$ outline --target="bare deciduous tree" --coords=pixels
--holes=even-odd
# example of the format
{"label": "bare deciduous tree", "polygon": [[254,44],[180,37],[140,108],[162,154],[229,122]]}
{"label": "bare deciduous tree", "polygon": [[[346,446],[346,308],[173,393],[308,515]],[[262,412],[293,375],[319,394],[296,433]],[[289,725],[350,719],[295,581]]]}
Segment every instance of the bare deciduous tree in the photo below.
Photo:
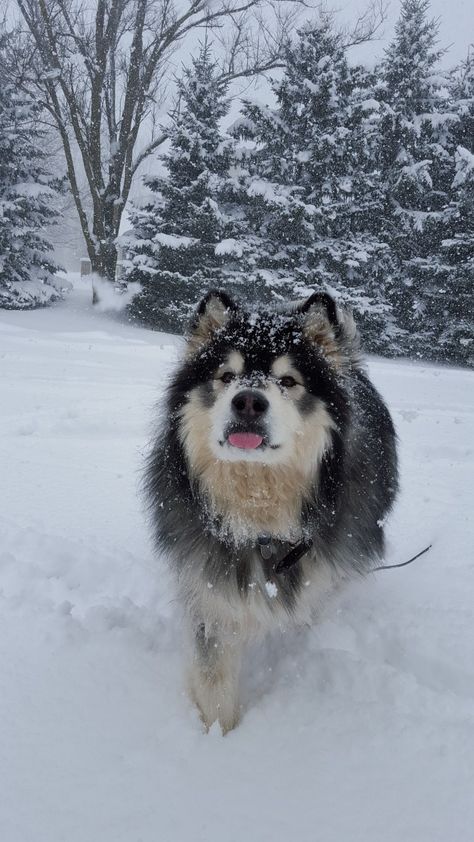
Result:
{"label": "bare deciduous tree", "polygon": [[[117,256],[115,242],[134,176],[142,162],[166,140],[166,132],[160,129],[157,115],[164,102],[168,85],[175,69],[172,58],[174,52],[192,33],[202,29],[213,31],[224,47],[221,69],[223,81],[254,76],[282,65],[283,46],[306,0],[292,0],[281,3],[276,0],[189,0],[185,5],[173,0],[71,0],[15,0],[26,27],[15,57],[17,75],[22,84],[34,89],[50,116],[52,124],[60,135],[71,189],[93,271],[109,279],[114,279]],[[361,41],[370,37],[382,18],[381,7],[373,6],[373,12],[356,25],[355,39]]]}

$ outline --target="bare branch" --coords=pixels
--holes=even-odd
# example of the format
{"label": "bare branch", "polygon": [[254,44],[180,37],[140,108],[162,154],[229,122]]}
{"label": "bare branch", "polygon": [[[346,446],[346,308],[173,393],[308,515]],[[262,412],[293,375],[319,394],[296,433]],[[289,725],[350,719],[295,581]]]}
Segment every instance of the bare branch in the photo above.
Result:
{"label": "bare branch", "polygon": [[163,145],[168,138],[168,134],[165,132],[145,146],[133,162],[131,167],[132,177],[138,169],[145,159],[151,155],[159,146]]}
{"label": "bare branch", "polygon": [[387,17],[388,0],[371,0],[365,11],[359,15],[357,19],[351,26],[340,28],[340,33],[343,44],[347,48],[353,47],[372,40],[380,30]]}

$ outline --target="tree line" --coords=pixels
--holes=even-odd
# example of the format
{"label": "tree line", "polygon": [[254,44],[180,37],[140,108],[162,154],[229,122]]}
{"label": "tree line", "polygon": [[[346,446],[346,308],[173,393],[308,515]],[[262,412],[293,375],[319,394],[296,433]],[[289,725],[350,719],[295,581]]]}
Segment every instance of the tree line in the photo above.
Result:
{"label": "tree line", "polygon": [[[370,68],[349,61],[349,46],[371,37],[379,21],[371,14],[348,33],[336,29],[332,15],[322,12],[294,32],[296,2],[270,26],[255,15],[261,3],[192,3],[185,16],[164,0],[99,0],[94,17],[75,0],[17,0],[25,26],[3,36],[0,51],[0,306],[34,306],[54,299],[61,293],[51,249],[43,230],[55,215],[53,196],[60,183],[49,174],[44,143],[53,130],[61,140],[67,177],[94,271],[115,280],[118,248],[121,279],[141,285],[131,304],[129,315],[156,328],[181,330],[197,297],[209,286],[227,287],[247,300],[269,301],[302,295],[314,287],[325,288],[355,309],[369,351],[467,363],[472,359],[472,286],[474,267],[474,53],[451,72],[441,71],[443,52],[437,47],[438,24],[429,17],[429,0],[404,0],[393,40],[378,65]],[[154,109],[159,107],[172,52],[188,31],[204,27],[205,37],[199,53],[179,79],[177,102],[164,127],[158,124]],[[280,76],[273,84],[273,106],[243,100],[239,118],[224,132],[221,127],[229,108],[229,85],[233,80],[280,68]],[[130,208],[130,231],[117,238],[123,211],[141,161],[166,147],[164,175],[145,178],[146,198]],[[216,27],[229,16],[225,50]],[[147,125],[146,139],[141,145],[140,129]]]}
{"label": "tree line", "polygon": [[324,288],[354,308],[368,349],[376,353],[466,363],[472,360],[472,330],[474,262],[474,53],[450,74],[439,70],[442,53],[437,47],[438,24],[430,19],[428,0],[404,0],[393,40],[379,65],[372,69],[349,63],[346,48],[329,15],[300,29],[296,38],[285,46],[283,77],[272,85],[276,106],[244,102],[240,116],[225,134],[218,129],[229,105],[226,86],[218,76],[208,43],[185,73],[180,85],[180,108],[172,123],[165,176],[144,179],[150,198],[131,212],[131,229],[123,238],[125,277],[142,285],[131,306],[132,315],[160,329],[181,330],[197,297],[209,286],[223,286],[249,300],[278,300],[307,294],[313,287]]}

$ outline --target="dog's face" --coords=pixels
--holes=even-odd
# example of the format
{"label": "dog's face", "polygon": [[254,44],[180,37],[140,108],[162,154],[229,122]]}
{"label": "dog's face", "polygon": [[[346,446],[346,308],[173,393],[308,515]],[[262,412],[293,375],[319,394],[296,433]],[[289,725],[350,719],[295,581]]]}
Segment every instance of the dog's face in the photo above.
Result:
{"label": "dog's face", "polygon": [[246,354],[244,348],[228,350],[207,386],[210,444],[215,456],[220,459],[236,461],[254,461],[273,464],[287,461],[297,436],[302,434],[305,417],[313,405],[306,390],[304,377],[289,354],[275,354],[273,358],[259,363]]}
{"label": "dog's face", "polygon": [[313,471],[325,448],[330,430],[340,424],[338,374],[343,364],[344,351],[339,340],[341,330],[340,317],[331,298],[324,294],[314,294],[308,301],[289,307],[287,311],[247,313],[224,293],[211,293],[200,304],[188,344],[188,359],[182,370],[181,388],[186,394],[186,400],[180,411],[180,437],[192,466],[210,458],[225,462],[244,462],[280,466],[300,464],[302,469]]}

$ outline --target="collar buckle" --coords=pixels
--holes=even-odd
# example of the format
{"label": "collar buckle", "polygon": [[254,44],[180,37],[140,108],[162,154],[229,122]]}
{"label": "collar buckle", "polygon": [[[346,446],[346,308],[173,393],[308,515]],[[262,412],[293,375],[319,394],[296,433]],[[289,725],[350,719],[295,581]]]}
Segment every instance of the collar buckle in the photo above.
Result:
{"label": "collar buckle", "polygon": [[257,542],[261,555],[264,560],[269,560],[275,552],[275,548],[270,534],[266,533],[263,533],[257,537]]}

